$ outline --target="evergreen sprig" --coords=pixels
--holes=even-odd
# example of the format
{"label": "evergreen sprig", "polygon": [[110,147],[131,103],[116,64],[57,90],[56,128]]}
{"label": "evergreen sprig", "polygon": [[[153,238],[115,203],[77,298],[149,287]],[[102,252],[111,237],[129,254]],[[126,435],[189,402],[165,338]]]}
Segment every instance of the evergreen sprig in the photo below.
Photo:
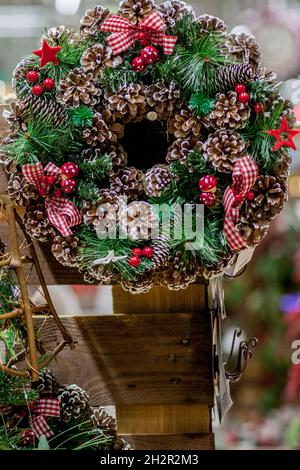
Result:
{"label": "evergreen sprig", "polygon": [[110,156],[106,154],[100,155],[95,157],[94,159],[86,160],[78,162],[78,166],[83,175],[86,180],[101,180],[107,176],[112,167],[112,162]]}
{"label": "evergreen sprig", "polygon": [[206,115],[210,113],[214,107],[215,103],[215,99],[207,97],[205,94],[201,93],[194,93],[191,97],[189,105],[190,105],[190,107],[194,112],[197,116],[202,116]]}
{"label": "evergreen sprig", "polygon": [[4,373],[0,371],[0,405],[5,405],[16,406],[25,405],[37,399],[39,395],[36,390],[30,389],[30,385],[29,381],[24,378],[11,376]]}
{"label": "evergreen sprig", "polygon": [[82,128],[91,126],[93,123],[94,113],[93,109],[87,106],[82,105],[75,108],[73,108],[68,111],[70,122],[76,126]]}

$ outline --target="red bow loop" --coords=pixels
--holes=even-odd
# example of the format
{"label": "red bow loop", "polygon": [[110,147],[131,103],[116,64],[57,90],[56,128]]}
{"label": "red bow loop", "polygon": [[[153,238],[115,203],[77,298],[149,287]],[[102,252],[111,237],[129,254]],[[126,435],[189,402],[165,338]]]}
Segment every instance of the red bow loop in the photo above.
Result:
{"label": "red bow loop", "polygon": [[46,418],[51,417],[60,417],[60,404],[58,399],[54,398],[46,398],[40,399],[34,404],[32,411],[31,427],[37,439],[40,439],[44,434],[47,438],[54,434],[47,423]]}
{"label": "red bow loop", "polygon": [[223,231],[229,245],[232,250],[237,250],[246,246],[246,243],[240,234],[236,229],[236,224],[238,223],[239,215],[239,210],[245,199],[247,194],[255,183],[258,177],[258,167],[254,160],[250,156],[246,156],[239,159],[234,165],[232,180],[233,181],[233,185],[226,188],[223,197],[223,204],[225,212],[224,228]]}
{"label": "red bow loop", "polygon": [[108,43],[115,55],[119,54],[131,48],[137,39],[141,30],[147,32],[149,40],[152,43],[163,47],[164,53],[169,55],[173,53],[177,38],[176,36],[169,36],[164,33],[166,26],[163,20],[157,12],[153,12],[140,23],[136,25],[124,18],[117,15],[113,15],[107,18],[99,29],[103,32],[109,32],[113,33],[108,38]]}

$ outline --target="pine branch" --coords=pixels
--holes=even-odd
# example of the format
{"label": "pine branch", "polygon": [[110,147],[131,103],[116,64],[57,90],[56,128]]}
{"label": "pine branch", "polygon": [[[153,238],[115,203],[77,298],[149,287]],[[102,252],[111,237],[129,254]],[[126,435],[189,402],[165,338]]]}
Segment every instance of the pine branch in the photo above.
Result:
{"label": "pine branch", "polygon": [[89,201],[93,203],[96,203],[99,198],[98,189],[98,188],[97,184],[91,181],[81,180],[80,180],[78,184],[76,189],[75,204],[80,207],[82,206],[83,201]]}
{"label": "pine branch", "polygon": [[94,113],[93,109],[87,106],[82,105],[76,108],[73,108],[68,111],[70,122],[76,126],[82,128],[91,126],[93,122]]}
{"label": "pine branch", "polygon": [[93,159],[80,162],[78,162],[78,166],[83,174],[83,177],[87,180],[100,180],[106,177],[112,167],[112,162],[110,157],[106,154],[97,156]]}
{"label": "pine branch", "polygon": [[189,105],[190,105],[190,107],[194,112],[197,116],[202,116],[206,115],[210,113],[214,107],[215,101],[215,99],[211,98],[209,98],[205,95],[201,93],[194,93],[191,97]]}

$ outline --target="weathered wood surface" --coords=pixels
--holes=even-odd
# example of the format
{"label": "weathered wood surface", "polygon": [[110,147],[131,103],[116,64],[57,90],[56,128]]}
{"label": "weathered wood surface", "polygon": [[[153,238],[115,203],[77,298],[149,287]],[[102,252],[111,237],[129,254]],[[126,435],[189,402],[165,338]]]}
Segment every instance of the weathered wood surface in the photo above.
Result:
{"label": "weathered wood surface", "polygon": [[122,435],[129,442],[133,449],[146,450],[214,450],[214,435],[210,433],[205,433],[201,434],[180,434],[158,435]]}
{"label": "weathered wood surface", "polygon": [[[213,392],[211,358],[211,336],[209,315],[180,313],[175,315],[161,313],[160,315],[153,314],[133,315],[111,315],[96,317],[63,317],[63,322],[77,344],[75,351],[64,350],[59,356],[59,360],[51,364],[60,381],[67,383],[75,382],[89,391],[93,404],[114,405],[204,404],[210,407],[213,403]],[[53,321],[49,318],[43,325],[41,337],[50,348],[60,340]],[[44,322],[38,318],[36,322]]]}

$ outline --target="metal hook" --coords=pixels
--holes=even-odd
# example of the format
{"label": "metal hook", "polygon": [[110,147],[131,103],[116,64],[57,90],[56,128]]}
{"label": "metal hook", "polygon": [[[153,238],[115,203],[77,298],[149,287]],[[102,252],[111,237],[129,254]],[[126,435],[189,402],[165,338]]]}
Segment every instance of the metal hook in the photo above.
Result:
{"label": "metal hook", "polygon": [[[236,368],[232,371],[225,371],[226,378],[232,383],[238,382],[241,378],[243,373],[247,367],[248,361],[252,357],[253,353],[252,349],[256,347],[258,343],[258,339],[254,337],[248,340],[244,340],[240,342]],[[236,329],[234,333],[233,338],[231,349],[228,359],[224,365],[228,364],[232,358],[235,344],[237,338],[241,336],[241,329]]]}

